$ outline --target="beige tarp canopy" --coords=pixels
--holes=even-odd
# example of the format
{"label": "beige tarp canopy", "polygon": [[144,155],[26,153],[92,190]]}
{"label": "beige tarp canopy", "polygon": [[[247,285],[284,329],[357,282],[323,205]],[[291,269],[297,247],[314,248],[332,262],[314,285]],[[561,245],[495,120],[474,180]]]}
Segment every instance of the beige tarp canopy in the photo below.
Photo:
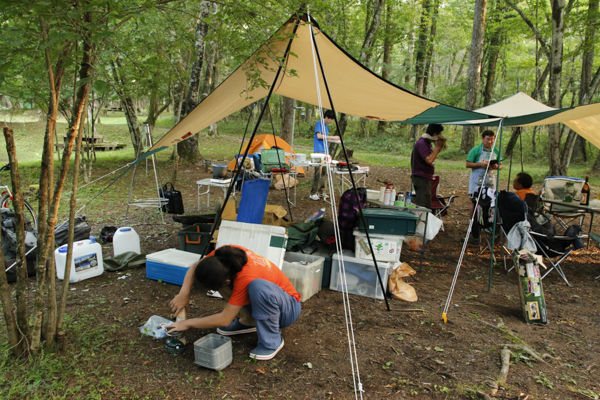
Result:
{"label": "beige tarp canopy", "polygon": [[[479,113],[504,117],[503,126],[536,126],[563,123],[595,146],[600,148],[600,103],[593,104],[564,109],[558,109],[547,106],[539,102],[521,91],[514,95],[491,105],[475,110]],[[501,118],[496,119],[474,120],[455,122],[450,124],[492,126],[498,125]]]}
{"label": "beige tarp canopy", "polygon": [[[441,104],[413,94],[381,78],[355,60],[322,31],[314,21],[308,22],[306,16],[291,18],[259,49],[224,81],[187,116],[152,147],[151,153],[165,148],[185,139],[229,115],[267,96],[276,75],[280,60],[284,60],[286,70],[279,77],[273,88],[273,93],[315,105],[319,105],[319,90],[322,108],[331,109],[320,66],[322,62],[331,96],[336,111],[364,118],[407,123],[428,123],[483,118],[487,116]],[[259,73],[262,84],[253,88],[250,77]],[[321,63],[311,39],[312,28]],[[291,39],[290,52],[285,51]]]}

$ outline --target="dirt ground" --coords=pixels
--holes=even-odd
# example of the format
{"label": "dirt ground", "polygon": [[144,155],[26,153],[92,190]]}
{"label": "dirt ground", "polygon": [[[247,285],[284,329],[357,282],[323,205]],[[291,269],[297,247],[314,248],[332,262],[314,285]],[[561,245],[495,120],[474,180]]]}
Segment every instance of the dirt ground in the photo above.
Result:
{"label": "dirt ground", "polygon": [[[451,302],[447,324],[442,321],[442,313],[456,268],[467,223],[468,201],[467,196],[468,172],[442,175],[442,195],[458,194],[448,216],[444,217],[444,231],[426,245],[422,263],[419,254],[404,247],[400,258],[418,271],[415,278],[407,281],[416,288],[419,299],[415,304],[389,298],[389,312],[384,301],[351,295],[350,299],[358,366],[354,376],[349,351],[341,292],[324,289],[302,304],[302,315],[295,324],[283,330],[285,346],[273,361],[258,362],[251,361],[247,355],[256,345],[255,333],[233,337],[233,363],[219,373],[195,365],[192,343],[211,331],[190,331],[185,335],[189,343],[184,354],[177,356],[166,354],[163,341],[140,335],[138,328],[152,315],[169,316],[168,304],[180,288],[176,286],[147,279],[145,268],[118,273],[110,273],[72,285],[67,311],[76,321],[95,309],[97,322],[114,328],[101,357],[115,375],[107,398],[141,398],[198,399],[247,399],[270,398],[310,399],[349,399],[355,397],[353,379],[360,379],[363,392],[357,397],[368,399],[395,398],[476,398],[492,391],[489,383],[496,380],[501,368],[500,352],[505,344],[527,346],[544,358],[540,362],[525,351],[514,348],[507,380],[501,383],[495,399],[532,399],[599,398],[600,355],[598,297],[599,253],[596,247],[577,251],[562,265],[573,287],[568,287],[554,271],[543,282],[550,323],[545,326],[526,326],[521,311],[515,271],[507,274],[502,266],[496,266],[491,277],[491,292],[488,288],[490,253],[477,255],[478,247],[468,245]],[[144,222],[145,210],[137,210],[119,223],[134,227],[142,239],[142,251],[148,253],[179,246],[178,231],[183,227],[166,215],[165,224]],[[196,214],[196,180],[211,176],[203,167],[191,167],[179,172],[177,188],[183,192],[187,214]],[[308,200],[312,172],[300,181],[297,194],[297,206],[291,208],[294,221],[302,221],[325,203]],[[399,188],[409,188],[409,171],[401,168],[374,167],[367,180],[368,188],[379,189],[378,179],[390,179]],[[200,290],[194,290],[190,317],[203,316],[219,311],[223,306],[222,300],[208,297]],[[285,205],[284,192],[271,190],[267,203]],[[211,202],[221,197],[221,190],[212,189]],[[93,226],[93,233],[111,222],[106,221]],[[105,246],[105,257],[112,254],[112,246]],[[124,210],[110,210],[109,216]],[[98,371],[107,366],[100,362]]]}

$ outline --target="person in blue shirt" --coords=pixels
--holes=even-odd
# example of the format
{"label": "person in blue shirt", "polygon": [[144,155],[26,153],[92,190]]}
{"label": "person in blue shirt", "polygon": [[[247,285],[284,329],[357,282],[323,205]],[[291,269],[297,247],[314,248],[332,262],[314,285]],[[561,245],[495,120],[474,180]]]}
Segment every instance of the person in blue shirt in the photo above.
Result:
{"label": "person in blue shirt", "polygon": [[[318,121],[315,126],[314,141],[314,153],[319,153],[328,154],[328,143],[340,143],[340,136],[329,136],[329,129],[328,124],[335,120],[335,113],[331,110],[327,110],[324,114],[323,119]],[[324,192],[326,177],[326,166],[316,166],[311,189],[310,199],[317,201],[321,198],[325,200],[329,197]]]}

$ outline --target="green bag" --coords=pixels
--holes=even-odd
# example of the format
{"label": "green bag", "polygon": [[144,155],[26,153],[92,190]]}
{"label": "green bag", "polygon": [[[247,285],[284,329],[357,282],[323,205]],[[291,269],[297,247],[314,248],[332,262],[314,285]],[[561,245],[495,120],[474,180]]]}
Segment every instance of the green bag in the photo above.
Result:
{"label": "green bag", "polygon": [[299,251],[305,248],[314,242],[318,234],[320,226],[324,218],[320,218],[318,219],[296,224],[287,227],[288,237],[286,251]]}
{"label": "green bag", "polygon": [[112,257],[105,258],[103,261],[104,270],[113,272],[120,271],[137,268],[145,266],[146,258],[146,253],[138,254],[134,252],[129,251],[120,254],[116,256]]}
{"label": "green bag", "polygon": [[518,273],[519,293],[524,317],[527,324],[542,325],[548,324],[546,307],[538,261],[528,249],[519,251],[513,251],[512,256],[513,264]]}

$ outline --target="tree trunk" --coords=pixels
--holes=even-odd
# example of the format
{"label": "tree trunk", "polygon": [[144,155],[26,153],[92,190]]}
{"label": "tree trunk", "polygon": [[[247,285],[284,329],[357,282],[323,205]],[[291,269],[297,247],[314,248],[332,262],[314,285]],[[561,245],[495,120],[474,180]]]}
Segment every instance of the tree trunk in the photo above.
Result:
{"label": "tree trunk", "polygon": [[[206,1],[202,1],[200,5],[200,13],[196,28],[195,35],[196,42],[194,48],[196,57],[193,63],[188,86],[187,96],[182,106],[182,118],[188,115],[199,103],[199,92],[201,75],[205,52],[206,43],[205,38],[208,30],[208,26],[204,21],[209,15],[210,2]],[[203,159],[198,149],[198,139],[197,132],[193,132],[192,136],[177,144],[178,152],[181,161],[192,164],[197,164]]]}
{"label": "tree trunk", "polygon": [[[68,131],[60,169],[50,203],[47,221],[44,228],[45,232],[41,229],[43,223],[39,223],[37,262],[37,274],[38,284],[36,288],[30,348],[35,352],[39,350],[40,345],[42,320],[44,311],[44,285],[46,273],[46,263],[57,220],[58,208],[65,182],[74,141],[77,135],[85,109],[85,105],[89,96],[92,81],[93,69],[96,60],[95,49],[89,40],[90,33],[84,31],[83,56],[79,73],[79,80],[85,82],[78,87]],[[86,12],[84,16],[84,23],[89,27],[92,23],[92,12]],[[55,265],[49,265],[48,274],[55,274]],[[52,170],[47,174],[53,174]],[[47,140],[45,137],[45,145]]]}
{"label": "tree trunk", "polygon": [[142,148],[142,144],[140,126],[136,111],[136,107],[127,89],[127,79],[123,71],[119,58],[116,58],[116,61],[110,60],[111,67],[114,83],[115,81],[116,92],[119,97],[126,119],[136,159],[141,154]]}
{"label": "tree trunk", "polygon": [[494,5],[491,26],[493,28],[488,36],[489,38],[489,42],[487,54],[487,66],[485,87],[483,93],[483,105],[484,107],[493,103],[494,90],[495,86],[495,79],[498,59],[504,38],[504,29],[502,24],[502,20],[507,11],[503,3],[495,2]]}
{"label": "tree trunk", "polygon": [[283,114],[281,131],[280,136],[284,140],[289,144],[293,144],[294,125],[294,116],[296,104],[296,100],[288,97],[283,97]]}
{"label": "tree trunk", "polygon": [[[563,55],[564,23],[564,16],[565,0],[551,0],[552,14],[552,40],[551,47],[550,74],[548,96],[548,105],[552,107],[561,108],[560,100],[561,92],[562,61]],[[550,175],[559,176],[567,174],[566,166],[562,165],[561,160],[560,137],[560,128],[559,124],[551,124],[548,128],[549,163],[550,171]]]}
{"label": "tree trunk", "polygon": [[[476,0],[475,5],[470,57],[468,76],[468,81],[465,104],[466,110],[472,110],[477,108],[478,95],[483,49],[487,0]],[[476,127],[464,126],[461,144],[461,149],[464,153],[468,153],[474,146]]]}
{"label": "tree trunk", "polygon": [[429,30],[431,10],[431,0],[423,0],[422,10],[418,32],[415,53],[415,93],[422,96],[425,89],[424,89],[426,65],[427,43],[428,43],[427,34]]}
{"label": "tree trunk", "polygon": [[432,66],[434,50],[434,46],[437,28],[437,19],[439,15],[439,0],[434,0],[432,6],[432,14],[430,31],[428,40],[427,41],[427,47],[425,59],[425,69],[423,79],[423,96],[426,96],[427,93],[428,83],[430,79],[430,71],[432,70]]}
{"label": "tree trunk", "polygon": [[[383,51],[383,59],[382,78],[388,80],[391,72],[391,68],[393,60],[393,53],[394,43],[393,38],[395,25],[392,17],[393,7],[392,1],[386,4],[385,33]],[[383,134],[387,125],[386,121],[378,121],[377,134]]]}

